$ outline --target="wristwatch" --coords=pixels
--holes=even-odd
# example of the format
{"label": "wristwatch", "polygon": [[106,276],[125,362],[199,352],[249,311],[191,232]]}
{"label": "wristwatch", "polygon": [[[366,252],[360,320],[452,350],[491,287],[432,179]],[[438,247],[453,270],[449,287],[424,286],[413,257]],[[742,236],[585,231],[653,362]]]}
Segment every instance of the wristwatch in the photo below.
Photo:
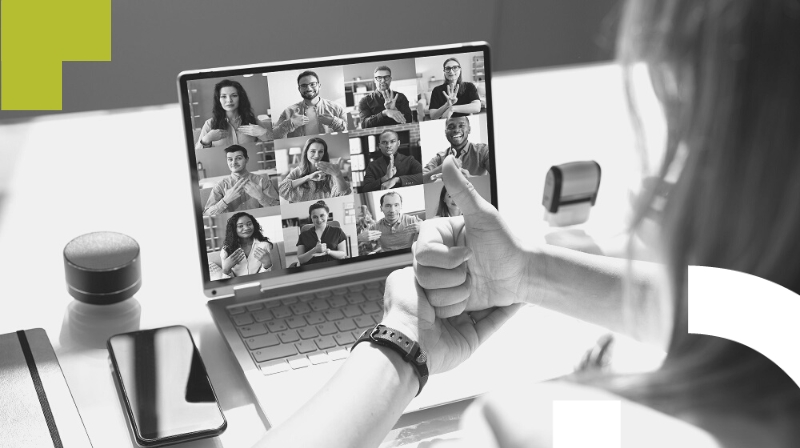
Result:
{"label": "wristwatch", "polygon": [[428,380],[429,372],[427,365],[427,354],[420,346],[417,342],[412,340],[400,331],[379,324],[374,327],[366,329],[352,347],[351,351],[361,342],[368,341],[390,349],[400,354],[403,360],[410,363],[413,367],[419,378],[419,389],[417,395],[419,394]]}

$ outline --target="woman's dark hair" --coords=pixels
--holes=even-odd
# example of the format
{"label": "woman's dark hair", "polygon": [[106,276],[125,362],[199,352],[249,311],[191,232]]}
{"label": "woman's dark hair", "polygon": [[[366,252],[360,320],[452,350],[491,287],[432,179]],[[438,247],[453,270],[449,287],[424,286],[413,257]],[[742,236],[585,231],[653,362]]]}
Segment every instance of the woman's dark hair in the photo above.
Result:
{"label": "woman's dark hair", "polygon": [[324,201],[321,200],[316,202],[309,207],[309,217],[310,217],[314,209],[325,209],[326,213],[330,213],[329,207],[327,205]]}
{"label": "woman's dark hair", "polygon": [[226,225],[225,239],[222,248],[230,255],[236,250],[241,247],[238,235],[237,236],[236,228],[238,219],[245,216],[249,218],[253,224],[254,231],[253,236],[254,239],[261,242],[267,241],[272,249],[273,245],[267,237],[263,235],[260,223],[251,215],[245,212],[238,212],[229,218]]}
{"label": "woman's dark hair", "polygon": [[[794,418],[800,413],[800,392],[790,377],[768,358],[745,345],[718,337],[688,333],[688,265],[709,266],[753,274],[800,294],[800,238],[796,237],[800,224],[800,125],[800,47],[800,6],[792,1],[736,0],[629,0],[626,5],[617,52],[624,68],[626,92],[641,154],[647,154],[632,72],[638,67],[647,68],[667,122],[666,155],[655,161],[660,181],[679,171],[677,180],[669,192],[659,221],[672,296],[673,328],[666,359],[660,369],[652,374],[609,377],[594,382],[630,399],[673,415],[706,415],[745,414],[757,419]],[[643,228],[659,188],[639,197],[639,212],[632,225],[632,235]],[[759,307],[759,297],[752,297],[753,307]],[[795,430],[793,447],[800,436]]]}
{"label": "woman's dark hair", "polygon": [[240,117],[242,125],[258,124],[258,122],[252,108],[246,92],[243,88],[240,83],[232,80],[224,79],[216,84],[214,90],[214,99],[212,113],[212,120],[211,125],[212,129],[218,129],[223,130],[227,129],[226,113],[221,104],[220,99],[220,93],[222,88],[227,87],[232,87],[236,89],[239,96],[238,113]]}
{"label": "woman's dark hair", "polygon": [[324,153],[322,157],[321,161],[329,162],[330,158],[329,157],[327,143],[323,139],[318,137],[314,137],[307,140],[304,146],[301,157],[301,172],[300,174],[304,176],[310,174],[316,170],[311,164],[312,163],[308,160],[307,153],[309,148],[311,144],[315,143],[319,143],[323,145],[324,149]]}
{"label": "woman's dark hair", "polygon": [[436,214],[437,217],[451,217],[450,212],[448,207],[444,200],[445,196],[447,193],[446,189],[443,185],[440,194],[438,208]]}
{"label": "woman's dark hair", "polygon": [[[464,89],[464,84],[462,80],[463,74],[463,66],[459,72],[459,76],[456,82],[457,85],[459,85],[459,94],[463,93]],[[451,58],[446,59],[443,64],[443,69],[449,61],[454,61],[458,63],[460,67],[461,65],[460,61],[454,57],[449,57]],[[447,86],[447,80],[445,76],[442,85]]]}

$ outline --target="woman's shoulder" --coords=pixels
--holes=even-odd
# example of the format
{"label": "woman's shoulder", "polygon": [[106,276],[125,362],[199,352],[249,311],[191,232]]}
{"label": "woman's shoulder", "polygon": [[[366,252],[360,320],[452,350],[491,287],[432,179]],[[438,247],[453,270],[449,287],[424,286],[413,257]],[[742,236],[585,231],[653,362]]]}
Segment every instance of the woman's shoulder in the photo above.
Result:
{"label": "woman's shoulder", "polygon": [[596,428],[590,433],[601,443],[600,437],[618,437],[626,441],[625,446],[645,446],[653,448],[683,446],[702,448],[721,448],[720,444],[707,432],[686,422],[601,389],[565,382],[552,382],[537,384],[520,384],[487,394],[468,408],[461,422],[465,440],[498,440],[498,447],[511,446],[550,447],[558,433],[569,428]]}

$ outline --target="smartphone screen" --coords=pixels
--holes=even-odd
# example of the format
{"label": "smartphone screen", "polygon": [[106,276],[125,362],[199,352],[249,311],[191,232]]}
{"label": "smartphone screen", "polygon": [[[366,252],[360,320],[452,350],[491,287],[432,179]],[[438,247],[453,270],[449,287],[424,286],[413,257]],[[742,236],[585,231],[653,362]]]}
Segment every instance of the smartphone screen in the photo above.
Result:
{"label": "smartphone screen", "polygon": [[182,325],[115,335],[109,339],[108,346],[112,365],[133,431],[140,444],[149,446],[218,435],[226,428],[226,422],[209,379],[204,365],[188,329]]}

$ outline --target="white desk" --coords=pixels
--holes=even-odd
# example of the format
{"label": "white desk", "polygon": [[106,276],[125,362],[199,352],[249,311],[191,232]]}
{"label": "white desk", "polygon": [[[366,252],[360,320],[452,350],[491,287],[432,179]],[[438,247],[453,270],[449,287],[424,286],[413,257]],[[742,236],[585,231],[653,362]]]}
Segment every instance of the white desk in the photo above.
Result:
{"label": "white desk", "polygon": [[[112,230],[133,236],[141,246],[144,284],[136,296],[142,307],[141,329],[182,323],[192,329],[230,425],[220,438],[187,445],[239,447],[251,446],[266,431],[242,378],[206,310],[198,264],[189,182],[179,106],[168,105],[141,109],[53,116],[0,128],[0,155],[18,153],[0,218],[1,278],[0,334],[40,326],[48,331],[92,442],[97,447],[131,447],[131,441],[110,374],[105,350],[70,347],[59,341],[66,306],[72,301],[65,288],[62,249],[71,238],[91,231]],[[586,228],[596,237],[612,236],[621,230],[626,204],[625,188],[635,161],[618,68],[604,65],[576,69],[510,74],[494,77],[495,142],[500,210],[516,233],[533,242],[547,230],[542,220],[541,200],[545,174],[551,165],[577,160],[597,159],[603,170],[599,199]],[[558,366],[554,372],[575,362],[603,330],[541,309],[531,309],[540,324],[534,331],[544,340],[534,355],[543,366]],[[144,141],[133,136],[135,129],[149,129],[151,133]]]}

